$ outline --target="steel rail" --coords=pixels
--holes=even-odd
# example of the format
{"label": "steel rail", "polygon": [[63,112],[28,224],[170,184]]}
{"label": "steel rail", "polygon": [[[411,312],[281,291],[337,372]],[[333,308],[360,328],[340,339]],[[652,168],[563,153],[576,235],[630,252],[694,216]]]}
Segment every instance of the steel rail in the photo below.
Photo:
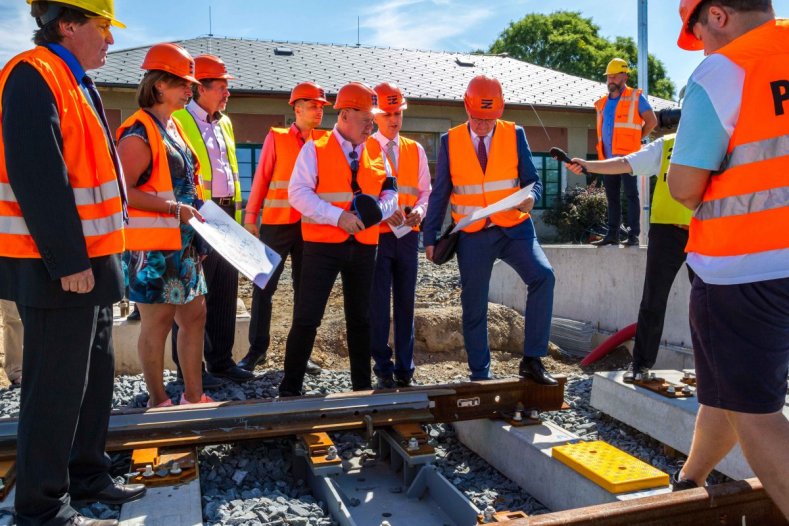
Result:
{"label": "steel rail", "polygon": [[758,479],[752,478],[712,486],[569,510],[534,516],[527,519],[519,519],[508,522],[508,526],[703,526],[709,525],[724,526],[760,525],[780,526],[789,524],[767,494]]}
{"label": "steel rail", "polygon": [[[559,377],[559,386],[546,386],[523,380],[499,380],[415,387],[395,390],[371,391],[276,399],[263,399],[214,403],[153,409],[130,409],[114,412],[110,418],[107,450],[123,450],[147,447],[211,444],[254,438],[269,438],[310,432],[361,429],[405,423],[447,422],[492,417],[514,410],[518,404],[543,411],[562,409],[565,378]],[[17,419],[0,419],[0,457],[15,456]]]}

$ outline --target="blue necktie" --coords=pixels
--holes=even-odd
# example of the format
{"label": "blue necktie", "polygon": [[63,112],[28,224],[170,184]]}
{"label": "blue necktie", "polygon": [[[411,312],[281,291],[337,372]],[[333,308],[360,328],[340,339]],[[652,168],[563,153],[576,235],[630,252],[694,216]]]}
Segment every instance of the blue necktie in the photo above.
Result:
{"label": "blue necktie", "polygon": [[95,110],[105,130],[112,159],[114,165],[122,203],[123,222],[128,223],[127,199],[125,181],[122,169],[113,138],[105,113],[102,101],[99,93],[92,79],[86,75],[83,79],[83,84],[86,88],[91,98]]}

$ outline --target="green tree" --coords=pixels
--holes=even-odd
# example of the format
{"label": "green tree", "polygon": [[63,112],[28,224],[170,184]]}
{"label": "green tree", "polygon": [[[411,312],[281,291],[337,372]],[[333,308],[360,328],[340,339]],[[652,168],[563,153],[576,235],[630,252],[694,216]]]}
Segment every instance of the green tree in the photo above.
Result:
{"label": "green tree", "polygon": [[[529,14],[520,20],[511,23],[499,36],[489,49],[490,53],[506,53],[513,57],[538,65],[573,75],[603,82],[602,72],[610,59],[618,56],[635,65],[637,58],[637,45],[631,37],[617,37],[613,42],[601,36],[599,27],[589,18],[583,17],[580,12],[568,11],[557,11],[549,15]],[[649,91],[651,95],[668,99],[674,98],[675,86],[667,76],[664,64],[650,53],[648,57],[649,69]],[[631,73],[631,85],[638,85],[638,71]]]}

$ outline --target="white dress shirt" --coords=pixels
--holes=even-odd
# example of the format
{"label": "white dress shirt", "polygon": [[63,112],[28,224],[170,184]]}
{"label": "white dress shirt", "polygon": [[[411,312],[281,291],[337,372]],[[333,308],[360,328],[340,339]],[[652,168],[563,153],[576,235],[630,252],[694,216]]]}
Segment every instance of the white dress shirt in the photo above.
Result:
{"label": "white dress shirt", "polygon": [[[337,227],[340,216],[344,210],[320,198],[315,191],[317,184],[317,159],[314,141],[308,141],[301,149],[293,169],[288,188],[289,201],[292,207],[319,224],[327,224]],[[382,211],[383,219],[390,217],[398,207],[398,196],[396,191],[390,190],[382,190],[379,196],[378,204]],[[356,151],[360,160],[365,144],[363,143],[355,147],[341,135],[335,126],[332,132],[332,138],[338,141],[350,166],[350,160],[349,155],[351,151]],[[388,163],[385,163],[388,172]]]}
{"label": "white dress shirt", "polygon": [[[417,143],[417,148],[419,153],[418,170],[418,193],[417,200],[412,211],[419,213],[422,218],[426,217],[428,202],[431,189],[431,176],[429,170],[428,162],[425,151],[421,144]],[[382,151],[385,156],[388,149],[388,143],[393,140],[395,144],[393,151],[395,159],[394,160],[395,164],[399,167],[399,134],[396,135],[394,139],[389,139],[383,135],[379,130],[372,136],[381,144]]]}
{"label": "white dress shirt", "polygon": [[186,108],[195,119],[204,142],[211,165],[211,197],[230,197],[234,196],[235,189],[233,173],[228,159],[227,146],[218,121],[214,116],[209,117],[208,113],[193,99],[187,104]]}
{"label": "white dress shirt", "polygon": [[[483,141],[485,145],[486,152],[489,157],[490,151],[490,146],[492,138],[493,133],[495,130],[495,126],[488,134],[482,137]],[[468,127],[472,140],[472,144],[476,153],[478,150],[478,139],[481,137],[474,133],[470,126]]]}

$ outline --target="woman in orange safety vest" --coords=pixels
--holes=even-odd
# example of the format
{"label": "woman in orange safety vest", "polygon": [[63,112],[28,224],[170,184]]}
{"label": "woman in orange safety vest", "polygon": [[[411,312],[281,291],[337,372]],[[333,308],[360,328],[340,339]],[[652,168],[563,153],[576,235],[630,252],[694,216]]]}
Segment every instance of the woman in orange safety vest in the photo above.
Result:
{"label": "woman in orange safety vest", "polygon": [[182,109],[191,97],[191,84],[198,81],[194,78],[194,60],[184,49],[174,44],[165,43],[152,46],[141,67],[147,71],[138,89],[137,98],[140,109],[125,121],[118,131],[120,159],[125,173],[129,200],[129,223],[126,233],[128,256],[130,298],[140,306],[141,322],[138,351],[149,395],[148,407],[165,407],[173,404],[163,387],[164,345],[174,320],[179,326],[178,356],[184,379],[184,391],[180,399],[180,404],[212,401],[203,393],[201,373],[206,310],[204,298],[207,290],[201,262],[206,252],[205,246],[188,222],[192,217],[203,220],[195,207],[199,206],[202,195],[197,158],[180,126],[171,116],[175,110]]}

